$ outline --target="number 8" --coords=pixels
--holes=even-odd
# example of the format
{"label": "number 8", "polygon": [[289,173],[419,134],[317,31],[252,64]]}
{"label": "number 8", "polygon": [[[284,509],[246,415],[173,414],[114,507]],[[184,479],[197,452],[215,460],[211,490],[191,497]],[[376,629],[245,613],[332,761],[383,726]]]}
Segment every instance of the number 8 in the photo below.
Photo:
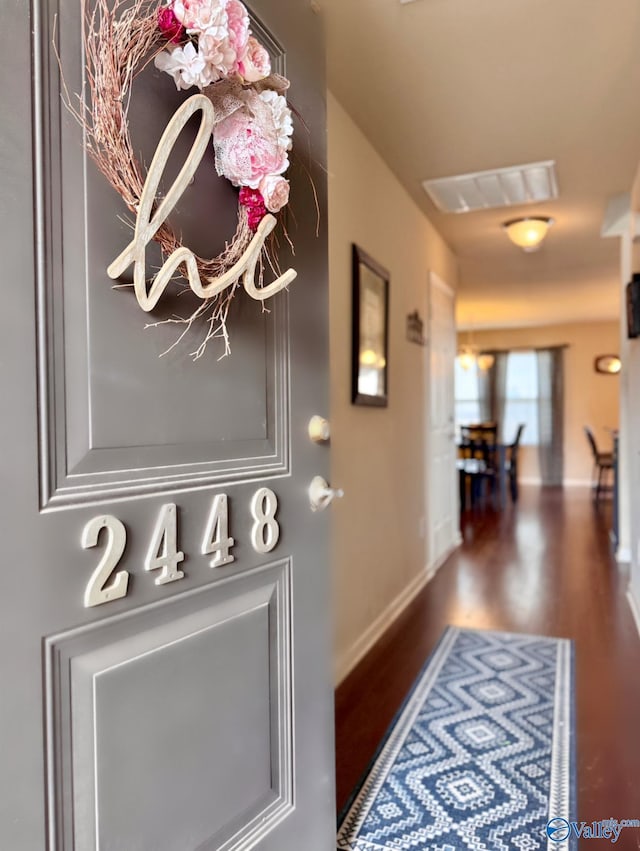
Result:
{"label": "number 8", "polygon": [[251,536],[253,548],[259,553],[266,554],[272,551],[278,543],[280,532],[280,528],[275,518],[278,507],[277,497],[274,492],[267,488],[261,488],[254,494],[251,504],[251,513],[254,520]]}

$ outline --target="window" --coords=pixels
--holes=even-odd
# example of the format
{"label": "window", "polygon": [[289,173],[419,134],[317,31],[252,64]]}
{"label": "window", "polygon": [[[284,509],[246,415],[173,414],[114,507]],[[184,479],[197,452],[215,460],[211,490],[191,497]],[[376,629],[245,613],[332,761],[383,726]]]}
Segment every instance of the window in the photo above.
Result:
{"label": "window", "polygon": [[525,445],[537,445],[539,432],[538,425],[538,374],[536,353],[532,351],[510,352],[507,361],[505,399],[502,435],[506,443],[514,441],[519,423],[525,423],[526,427],[521,438],[521,443]]}
{"label": "window", "polygon": [[[539,441],[538,414],[538,379],[537,356],[534,351],[517,351],[508,353],[506,364],[506,372],[504,390],[504,403],[501,434],[505,443],[514,441],[519,424],[524,423],[526,426],[520,442],[525,445],[537,445]],[[458,358],[455,362],[455,412],[456,426],[480,422],[483,418],[481,412],[483,408],[481,396],[478,366],[476,362],[468,369],[463,369]],[[488,382],[481,382],[485,387],[483,392],[488,393]],[[483,409],[488,410],[488,398]]]}
{"label": "window", "polygon": [[481,420],[481,409],[479,395],[478,368],[476,362],[468,369],[464,369],[460,364],[459,358],[455,359],[455,415],[456,427],[461,425],[477,423]]}

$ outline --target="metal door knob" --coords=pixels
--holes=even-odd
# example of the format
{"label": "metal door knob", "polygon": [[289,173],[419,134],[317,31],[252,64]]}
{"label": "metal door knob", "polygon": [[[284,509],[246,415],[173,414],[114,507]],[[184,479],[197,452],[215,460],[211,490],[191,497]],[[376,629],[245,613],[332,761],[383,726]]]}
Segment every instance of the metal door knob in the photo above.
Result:
{"label": "metal door knob", "polygon": [[311,419],[308,426],[308,433],[311,440],[315,443],[323,443],[328,441],[330,437],[330,424],[326,419],[318,415],[314,415]]}
{"label": "metal door knob", "polygon": [[323,511],[332,502],[334,498],[342,498],[344,495],[344,490],[331,488],[323,477],[317,475],[312,481],[309,487],[309,498],[312,511]]}

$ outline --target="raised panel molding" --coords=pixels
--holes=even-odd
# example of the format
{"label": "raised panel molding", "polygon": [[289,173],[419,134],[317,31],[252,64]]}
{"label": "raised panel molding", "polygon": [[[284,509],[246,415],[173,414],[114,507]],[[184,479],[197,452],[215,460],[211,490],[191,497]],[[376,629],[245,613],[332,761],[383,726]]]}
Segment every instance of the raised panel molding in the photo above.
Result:
{"label": "raised panel molding", "polygon": [[[290,468],[288,388],[289,384],[288,293],[280,293],[264,314],[244,303],[240,291],[231,324],[235,360],[217,364],[214,350],[205,362],[191,363],[187,349],[158,361],[159,354],[176,338],[175,328],[143,330],[147,318],[127,293],[113,293],[105,268],[129,235],[121,220],[127,210],[81,148],[80,131],[60,100],[60,74],[52,39],[57,39],[66,85],[71,93],[82,91],[80,32],[77,2],[34,0],[34,150],[37,277],[40,503],[42,511],[146,494],[287,474]],[[225,409],[224,384],[250,372],[254,384]],[[160,102],[156,87],[166,85],[167,120],[179,99],[168,81],[148,77],[143,83]],[[284,52],[258,22],[253,26],[271,50],[276,70],[284,70]],[[235,196],[228,186],[221,187],[221,219],[235,217]],[[204,369],[211,389],[219,380],[222,392],[189,393],[189,376],[198,375],[192,386],[201,388]],[[127,374],[125,353],[130,350],[147,373]],[[156,318],[177,312],[174,298]],[[223,220],[214,237],[229,238]],[[170,411],[185,425],[174,425]]]}
{"label": "raised panel molding", "polygon": [[[146,851],[151,840],[156,851],[239,851],[250,848],[293,810],[293,758],[291,644],[291,567],[288,559],[136,611],[45,639],[45,660],[49,851],[87,851],[108,846]],[[224,689],[216,690],[216,672],[224,672]],[[146,832],[144,839],[135,831],[143,822]],[[179,810],[181,818],[172,817],[172,807]]]}

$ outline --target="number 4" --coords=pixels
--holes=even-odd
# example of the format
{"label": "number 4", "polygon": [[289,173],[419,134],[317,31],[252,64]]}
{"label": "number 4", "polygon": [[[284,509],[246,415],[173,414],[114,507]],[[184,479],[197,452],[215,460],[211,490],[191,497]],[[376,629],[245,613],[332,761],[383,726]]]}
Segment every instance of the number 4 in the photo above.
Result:
{"label": "number 4", "polygon": [[219,494],[214,498],[202,545],[202,555],[216,554],[209,564],[213,569],[234,562],[234,556],[230,555],[229,549],[234,546],[234,539],[228,535],[228,502],[226,494]]}
{"label": "number 4", "polygon": [[177,565],[183,561],[185,557],[183,552],[177,550],[177,510],[175,504],[166,504],[162,508],[159,516],[145,563],[145,570],[150,571],[162,569],[162,573],[155,580],[155,585],[162,585],[184,578],[184,572],[178,569]]}

